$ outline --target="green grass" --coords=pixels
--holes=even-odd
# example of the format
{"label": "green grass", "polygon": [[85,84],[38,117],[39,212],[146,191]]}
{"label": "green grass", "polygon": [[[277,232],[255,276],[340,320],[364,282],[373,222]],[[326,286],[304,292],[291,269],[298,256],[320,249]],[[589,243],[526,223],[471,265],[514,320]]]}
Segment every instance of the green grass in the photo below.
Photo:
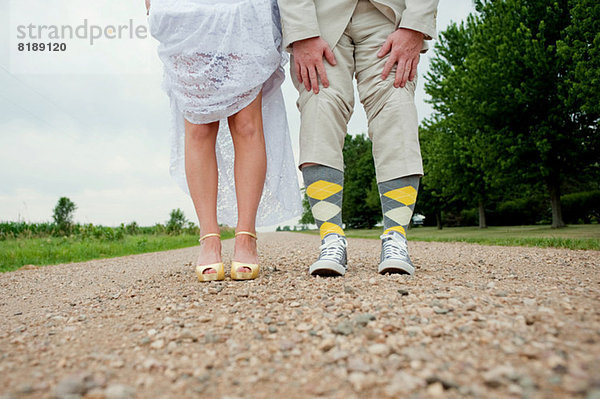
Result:
{"label": "green grass", "polygon": [[[409,241],[469,242],[490,245],[550,247],[589,250],[600,250],[600,224],[593,225],[572,225],[562,229],[553,229],[548,226],[523,226],[489,227],[485,229],[480,229],[476,227],[465,227],[445,228],[439,231],[434,227],[421,227],[411,228],[408,232]],[[373,229],[371,230],[350,230],[346,231],[347,236],[353,238],[379,239],[382,229]],[[316,230],[310,232],[316,234]]]}
{"label": "green grass", "polygon": [[[106,258],[183,248],[198,245],[198,235],[173,235],[127,235],[122,239],[113,241],[98,239],[87,239],[64,237],[30,238],[9,239],[0,242],[0,272],[5,272],[15,270],[25,265],[33,265],[37,266],[84,261],[95,259]],[[222,233],[222,239],[233,237],[233,232],[225,229]]]}

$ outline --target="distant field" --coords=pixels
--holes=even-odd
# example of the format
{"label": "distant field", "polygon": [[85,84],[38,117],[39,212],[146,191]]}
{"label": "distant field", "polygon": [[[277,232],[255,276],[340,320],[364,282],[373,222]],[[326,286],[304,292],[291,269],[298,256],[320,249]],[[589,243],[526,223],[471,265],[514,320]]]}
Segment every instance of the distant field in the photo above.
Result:
{"label": "distant field", "polygon": [[[446,228],[439,230],[434,227],[421,227],[411,228],[408,232],[409,241],[469,242],[492,245],[515,246],[530,246],[593,250],[600,250],[600,225],[572,225],[562,229],[553,229],[548,226],[524,226],[490,227],[486,229],[480,229],[476,227],[466,227]],[[379,239],[381,228],[369,230],[346,230],[347,237],[356,238]],[[309,233],[318,234],[316,230]]]}
{"label": "distant field", "polygon": [[[11,239],[0,241],[0,272],[5,272],[15,270],[25,265],[33,265],[38,266],[63,263],[77,262],[103,258],[108,258],[136,254],[176,249],[198,245],[198,236],[187,234],[180,235],[154,234],[128,235],[119,240],[105,240],[93,238],[86,239],[61,237],[33,238],[25,238]],[[233,236],[233,231],[222,231],[223,240]]]}

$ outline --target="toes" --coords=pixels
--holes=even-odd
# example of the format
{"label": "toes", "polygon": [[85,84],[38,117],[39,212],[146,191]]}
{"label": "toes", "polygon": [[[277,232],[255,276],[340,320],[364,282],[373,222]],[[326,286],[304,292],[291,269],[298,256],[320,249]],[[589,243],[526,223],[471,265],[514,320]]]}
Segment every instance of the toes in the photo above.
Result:
{"label": "toes", "polygon": [[210,268],[211,269],[207,269],[203,271],[203,274],[213,274],[218,272],[214,269]]}
{"label": "toes", "polygon": [[240,273],[250,273],[251,271],[251,269],[247,267],[241,267],[236,270]]}

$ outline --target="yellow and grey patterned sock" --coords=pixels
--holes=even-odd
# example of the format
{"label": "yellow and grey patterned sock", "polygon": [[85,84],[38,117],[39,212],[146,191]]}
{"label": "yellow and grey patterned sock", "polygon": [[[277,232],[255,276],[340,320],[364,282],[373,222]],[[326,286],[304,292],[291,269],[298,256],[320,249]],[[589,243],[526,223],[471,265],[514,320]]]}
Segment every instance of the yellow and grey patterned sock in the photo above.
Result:
{"label": "yellow and grey patterned sock", "polygon": [[306,191],[315,221],[320,231],[321,239],[328,235],[333,233],[341,236],[345,236],[342,226],[342,210],[343,188],[344,175],[342,171],[330,167],[319,165],[315,165],[302,168],[302,170]]}
{"label": "yellow and grey patterned sock", "polygon": [[378,184],[381,201],[384,225],[384,234],[394,231],[399,233],[406,237],[406,231],[411,219],[416,201],[420,177],[417,175],[413,175],[382,182]]}

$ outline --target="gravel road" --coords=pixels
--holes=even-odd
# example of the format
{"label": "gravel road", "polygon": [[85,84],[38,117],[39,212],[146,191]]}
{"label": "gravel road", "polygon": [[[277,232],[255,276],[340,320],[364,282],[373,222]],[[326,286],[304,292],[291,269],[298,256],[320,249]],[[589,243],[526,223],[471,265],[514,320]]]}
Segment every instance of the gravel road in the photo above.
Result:
{"label": "gravel road", "polygon": [[[193,270],[196,248],[16,271],[0,274],[0,398],[113,398],[294,398],[505,397],[544,398],[567,397],[600,399],[600,252],[488,246],[458,243],[409,243],[417,270],[416,277],[376,275],[379,241],[349,239],[349,271],[345,278],[312,278],[306,274],[307,266],[316,258],[318,236],[289,233],[270,233],[259,236],[263,272],[257,281],[198,283]],[[226,261],[232,252],[232,240],[223,243]]]}

